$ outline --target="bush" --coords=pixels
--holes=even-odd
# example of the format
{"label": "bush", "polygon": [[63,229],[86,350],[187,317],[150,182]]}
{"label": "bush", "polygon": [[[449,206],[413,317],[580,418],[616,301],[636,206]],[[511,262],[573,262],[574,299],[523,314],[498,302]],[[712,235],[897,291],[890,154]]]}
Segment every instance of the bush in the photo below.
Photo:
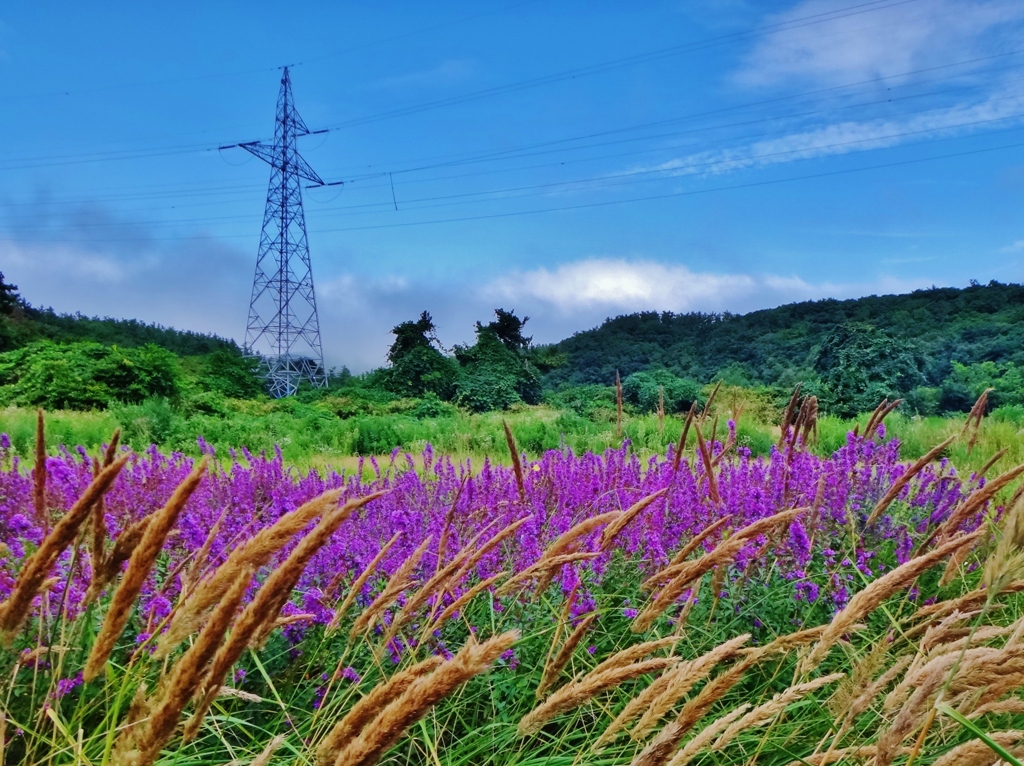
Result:
{"label": "bush", "polygon": [[113,405],[111,412],[121,424],[123,441],[137,450],[142,450],[152,445],[162,445],[172,441],[181,419],[175,412],[166,398],[154,398],[137,405]]}
{"label": "bush", "polygon": [[56,344],[49,341],[39,341],[14,351],[0,354],[0,399],[3,403],[77,410],[101,409],[115,403],[140,403],[151,397],[177,398],[180,394],[182,375],[176,358],[172,353],[152,344],[130,349],[107,347],[91,342]]}
{"label": "bush", "polygon": [[906,397],[906,405],[912,411],[923,416],[935,415],[942,410],[943,390],[938,387],[921,386],[912,390]]}
{"label": "bush", "polygon": [[408,412],[409,415],[418,419],[434,419],[444,417],[453,417],[458,414],[458,408],[446,402],[441,401],[436,395],[428,394],[421,399],[420,398]]}
{"label": "bush", "polygon": [[209,355],[203,360],[205,368],[198,382],[199,387],[207,391],[215,392],[225,397],[238,399],[255,398],[264,393],[263,382],[259,374],[259,364],[257,359],[222,349]]}
{"label": "bush", "polygon": [[692,404],[701,399],[701,386],[694,381],[681,378],[666,370],[656,370],[649,372],[636,372],[626,377],[622,383],[624,399],[641,412],[648,413],[657,411],[662,391],[664,394],[665,412],[670,413],[682,412],[689,409]]}
{"label": "bush", "polygon": [[1024,405],[1014,404],[1012,405],[1004,405],[996,408],[991,412],[990,416],[993,421],[1011,423],[1024,428]]}
{"label": "bush", "polygon": [[396,427],[394,417],[385,417],[371,416],[358,419],[356,439],[353,446],[356,454],[366,456],[388,454],[401,443],[401,437]]}
{"label": "bush", "polygon": [[577,386],[565,386],[545,397],[546,402],[551,406],[558,409],[568,410],[580,416],[593,420],[598,410],[614,410],[616,406],[614,387],[592,384],[586,384]]}
{"label": "bush", "polygon": [[516,389],[516,379],[496,369],[480,368],[460,375],[456,403],[474,412],[483,412],[495,410],[506,410],[522,400]]}

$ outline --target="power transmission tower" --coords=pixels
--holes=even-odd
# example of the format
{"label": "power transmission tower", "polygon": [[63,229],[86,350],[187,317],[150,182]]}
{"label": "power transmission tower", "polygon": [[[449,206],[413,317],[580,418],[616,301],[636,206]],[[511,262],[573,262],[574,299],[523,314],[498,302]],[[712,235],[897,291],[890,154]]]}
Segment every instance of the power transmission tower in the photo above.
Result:
{"label": "power transmission tower", "polygon": [[295,109],[289,72],[285,66],[278,100],[273,146],[258,141],[237,144],[272,166],[246,329],[245,351],[260,357],[270,395],[277,398],[293,395],[304,378],[318,388],[327,384],[301,192],[302,179],[318,186],[327,185],[297,152],[297,137],[327,131],[310,131]]}

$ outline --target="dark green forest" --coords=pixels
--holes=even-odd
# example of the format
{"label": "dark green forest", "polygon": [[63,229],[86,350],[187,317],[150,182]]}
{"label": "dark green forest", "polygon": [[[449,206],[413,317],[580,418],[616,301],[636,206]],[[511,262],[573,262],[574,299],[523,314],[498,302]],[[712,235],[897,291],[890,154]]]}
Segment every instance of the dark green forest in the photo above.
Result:
{"label": "dark green forest", "polygon": [[926,413],[968,410],[981,389],[994,386],[994,403],[1022,403],[1021,372],[1024,368],[1024,285],[992,283],[964,288],[934,288],[903,295],[872,296],[859,299],[808,301],[742,315],[697,313],[679,314],[650,312],[621,316],[544,349],[543,354],[560,362],[544,378],[545,389],[608,383],[618,370],[625,379],[638,372],[662,370],[679,379],[701,381],[721,380],[734,385],[790,388],[800,381],[841,414],[869,409],[884,396],[904,396],[916,410]]}
{"label": "dark green forest", "polygon": [[[483,412],[543,403],[588,418],[615,408],[614,380],[620,374],[627,410],[637,413],[685,411],[714,382],[752,390],[768,401],[784,401],[797,383],[818,397],[824,411],[846,418],[873,408],[882,398],[903,398],[906,412],[926,415],[967,411],[981,392],[991,388],[990,407],[1024,407],[1024,285],[992,283],[964,288],[934,288],[901,295],[803,302],[747,314],[665,313],[648,312],[616,317],[553,345],[535,345],[526,333],[528,318],[498,307],[490,321],[476,323],[474,343],[445,348],[429,312],[395,326],[387,366],[361,375],[332,371],[327,389],[300,389],[295,404],[317,404],[342,417],[401,413],[434,418],[454,411]],[[33,307],[0,274],[0,404],[79,410],[160,403],[160,407],[183,414],[227,415],[239,408],[231,402],[264,401],[268,407],[295,406],[271,402],[262,391],[257,364],[231,340],[127,320],[68,315]]]}

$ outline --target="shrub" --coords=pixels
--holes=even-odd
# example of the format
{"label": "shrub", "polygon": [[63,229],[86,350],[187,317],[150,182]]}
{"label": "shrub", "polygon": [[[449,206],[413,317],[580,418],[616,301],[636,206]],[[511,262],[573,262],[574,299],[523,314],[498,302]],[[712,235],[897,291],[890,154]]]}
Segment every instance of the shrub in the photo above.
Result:
{"label": "shrub", "polygon": [[130,349],[107,347],[91,342],[56,344],[49,341],[39,341],[14,351],[0,354],[0,398],[5,403],[60,409],[84,410],[102,408],[116,402],[139,403],[150,397],[177,398],[181,391],[181,372],[176,358],[172,353],[152,344]]}
{"label": "shrub", "polygon": [[614,411],[616,404],[614,387],[594,384],[586,384],[575,386],[564,386],[557,391],[548,394],[545,399],[550,406],[560,409],[568,410],[580,416],[592,419],[598,410],[609,410]]}
{"label": "shrub", "polygon": [[356,454],[366,456],[388,454],[401,443],[401,438],[395,424],[395,417],[386,417],[370,416],[359,418],[357,425],[357,431],[355,442],[353,446]]}
{"label": "shrub", "polygon": [[666,370],[655,370],[648,372],[636,372],[626,377],[622,382],[624,399],[641,412],[653,412],[657,410],[662,392],[664,392],[665,412],[674,413],[688,410],[693,403],[701,400],[701,386],[694,381],[681,378]]}

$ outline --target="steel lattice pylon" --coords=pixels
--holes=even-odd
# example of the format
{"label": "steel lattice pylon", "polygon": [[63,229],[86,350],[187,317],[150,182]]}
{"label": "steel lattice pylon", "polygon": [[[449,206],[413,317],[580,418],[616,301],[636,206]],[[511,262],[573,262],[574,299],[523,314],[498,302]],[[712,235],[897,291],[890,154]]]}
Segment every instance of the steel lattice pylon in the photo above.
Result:
{"label": "steel lattice pylon", "polygon": [[320,178],[297,152],[296,138],[312,133],[295,110],[288,68],[284,68],[278,102],[273,146],[257,141],[238,145],[271,165],[271,173],[246,329],[246,352],[260,357],[270,394],[278,398],[294,394],[303,378],[319,388],[327,384],[301,192],[302,179],[324,186]]}

